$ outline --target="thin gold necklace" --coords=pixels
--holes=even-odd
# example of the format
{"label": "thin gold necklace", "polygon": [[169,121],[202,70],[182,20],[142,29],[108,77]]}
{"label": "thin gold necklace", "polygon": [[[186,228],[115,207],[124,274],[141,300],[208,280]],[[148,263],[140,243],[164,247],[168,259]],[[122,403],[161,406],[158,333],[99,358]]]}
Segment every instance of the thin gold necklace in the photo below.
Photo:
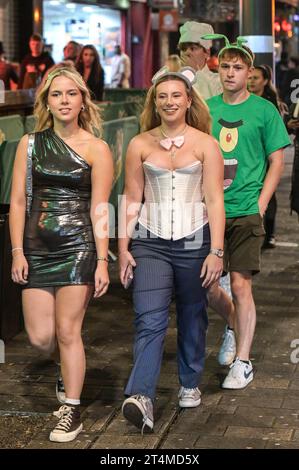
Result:
{"label": "thin gold necklace", "polygon": [[187,125],[186,123],[181,133],[176,136],[172,137],[168,136],[164,131],[162,127],[163,126],[160,126],[160,130],[162,135],[164,136],[162,137],[168,138],[172,140],[179,136],[180,136],[184,135],[187,129]]}

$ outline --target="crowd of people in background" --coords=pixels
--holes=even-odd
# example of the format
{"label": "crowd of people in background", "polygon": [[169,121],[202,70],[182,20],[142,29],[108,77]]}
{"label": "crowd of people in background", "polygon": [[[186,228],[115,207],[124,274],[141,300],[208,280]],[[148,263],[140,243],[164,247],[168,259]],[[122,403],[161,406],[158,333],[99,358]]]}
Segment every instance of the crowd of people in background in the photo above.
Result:
{"label": "crowd of people in background", "polygon": [[[5,90],[24,89],[35,88],[39,86],[46,72],[54,65],[54,61],[50,53],[46,50],[44,40],[40,34],[34,32],[29,39],[29,48],[30,52],[24,57],[20,64],[13,64],[6,60],[4,48],[2,42],[0,42],[0,80],[4,80]],[[105,82],[105,77],[104,68],[101,62],[100,56],[95,46],[91,44],[83,45],[71,39],[63,48],[61,61],[72,63],[82,76],[90,91],[92,99],[96,101],[102,101]],[[107,85],[112,88],[130,88],[131,64],[129,56],[123,52],[120,45],[115,45],[114,54],[111,59],[111,72],[110,83]]]}
{"label": "crowd of people in background", "polygon": [[[180,36],[178,46],[178,54],[171,54],[165,63],[169,70],[179,70],[181,66],[188,65],[196,69],[196,88],[205,99],[222,92],[218,74],[219,63],[218,58],[218,50],[213,46],[211,40],[197,39],[201,35],[213,32],[211,25],[189,21],[189,25],[184,24],[180,29]],[[36,88],[40,83],[46,71],[54,65],[54,61],[50,53],[45,46],[44,40],[40,34],[34,32],[29,39],[29,53],[21,60],[20,64],[10,62],[6,59],[3,43],[0,41],[0,80],[3,80],[6,90]],[[83,45],[74,40],[70,40],[63,48],[61,56],[61,61],[71,61],[83,77],[92,93],[93,100],[102,101],[105,78],[104,68],[101,62],[100,56],[95,46],[91,44]],[[299,76],[299,57],[289,56],[286,51],[282,51],[279,60],[276,64],[274,77],[271,69],[266,66],[267,72],[261,72],[271,77],[272,87],[276,86],[277,94],[277,102],[282,112],[283,102],[289,107],[292,103],[292,85]],[[131,59],[122,49],[120,45],[116,44],[110,61],[111,71],[109,83],[105,84],[110,88],[130,88]],[[265,98],[273,102],[272,95]],[[282,114],[287,114],[284,106]]]}

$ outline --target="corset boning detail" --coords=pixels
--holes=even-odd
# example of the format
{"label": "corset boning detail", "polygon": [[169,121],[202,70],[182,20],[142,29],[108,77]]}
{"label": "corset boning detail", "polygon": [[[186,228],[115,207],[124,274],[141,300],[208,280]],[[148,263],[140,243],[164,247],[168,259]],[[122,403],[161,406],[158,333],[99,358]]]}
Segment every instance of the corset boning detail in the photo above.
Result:
{"label": "corset boning detail", "polygon": [[144,198],[144,202],[140,214],[139,223],[155,235],[165,239],[171,239],[176,240],[190,235],[195,232],[208,222],[206,207],[203,201],[202,180],[202,163],[198,161],[190,165],[172,171],[147,162],[143,162],[144,173],[145,177]]}

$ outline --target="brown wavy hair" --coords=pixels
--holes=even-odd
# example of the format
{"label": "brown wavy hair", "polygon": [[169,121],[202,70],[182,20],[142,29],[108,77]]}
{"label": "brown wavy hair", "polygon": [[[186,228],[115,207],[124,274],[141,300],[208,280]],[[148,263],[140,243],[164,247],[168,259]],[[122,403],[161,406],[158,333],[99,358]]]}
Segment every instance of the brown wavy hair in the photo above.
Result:
{"label": "brown wavy hair", "polygon": [[54,78],[58,76],[64,76],[72,80],[81,92],[84,109],[80,113],[78,117],[78,123],[81,128],[99,137],[102,131],[102,121],[99,108],[91,101],[90,93],[81,75],[70,62],[62,62],[55,65],[47,71],[40,85],[37,90],[34,107],[34,115],[36,119],[35,131],[41,131],[53,127],[54,124],[52,114],[47,111],[49,89]]}
{"label": "brown wavy hair", "polygon": [[179,80],[185,84],[187,94],[191,99],[191,104],[190,108],[186,114],[186,123],[191,126],[207,134],[211,134],[211,122],[212,122],[209,109],[205,102],[194,88],[189,89],[183,80],[178,77],[173,76],[169,76],[158,80],[159,81],[158,85],[152,85],[147,94],[143,111],[140,117],[141,130],[144,132],[152,129],[161,125],[161,119],[158,113],[155,112],[155,107],[156,89],[159,84],[165,81],[174,80]]}

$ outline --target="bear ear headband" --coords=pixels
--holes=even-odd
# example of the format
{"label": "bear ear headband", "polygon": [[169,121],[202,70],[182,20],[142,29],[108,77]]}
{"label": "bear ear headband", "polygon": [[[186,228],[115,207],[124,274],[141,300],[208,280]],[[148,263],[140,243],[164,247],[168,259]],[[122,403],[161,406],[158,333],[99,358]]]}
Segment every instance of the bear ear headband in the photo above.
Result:
{"label": "bear ear headband", "polygon": [[175,72],[169,71],[168,67],[164,66],[153,76],[152,80],[152,84],[155,86],[165,77],[177,77],[181,79],[185,82],[188,87],[188,89],[191,89],[196,80],[196,73],[194,69],[190,67],[186,66]]}
{"label": "bear ear headband", "polygon": [[225,47],[223,47],[220,51],[218,55],[219,56],[226,50],[232,49],[236,49],[241,51],[250,59],[251,65],[252,67],[253,65],[253,61],[254,59],[250,54],[243,46],[244,43],[248,42],[247,39],[241,36],[237,37],[236,42],[235,44],[231,43],[230,42],[229,40],[225,35],[221,34],[207,34],[200,37],[203,39],[211,39],[209,40],[218,39],[224,39],[225,41]]}

